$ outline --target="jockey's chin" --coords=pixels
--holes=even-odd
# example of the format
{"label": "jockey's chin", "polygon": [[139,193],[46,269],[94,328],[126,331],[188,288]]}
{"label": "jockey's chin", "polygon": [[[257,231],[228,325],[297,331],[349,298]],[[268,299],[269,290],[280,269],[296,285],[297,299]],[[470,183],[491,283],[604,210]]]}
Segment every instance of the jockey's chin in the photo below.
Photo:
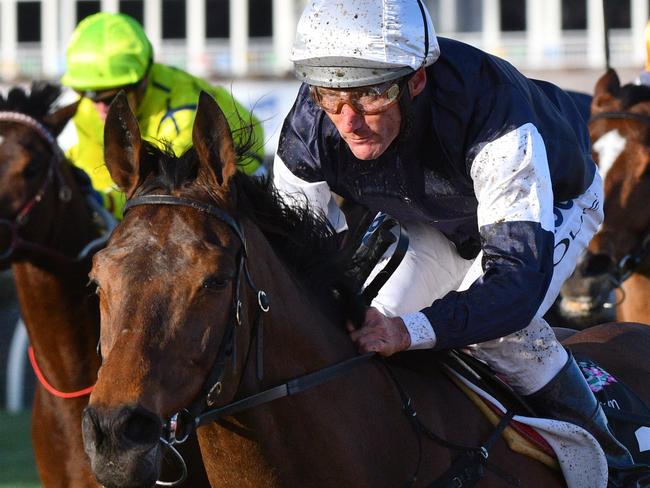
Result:
{"label": "jockey's chin", "polygon": [[95,109],[97,112],[102,122],[105,122],[108,112],[110,105],[103,102],[95,102],[94,105]]}

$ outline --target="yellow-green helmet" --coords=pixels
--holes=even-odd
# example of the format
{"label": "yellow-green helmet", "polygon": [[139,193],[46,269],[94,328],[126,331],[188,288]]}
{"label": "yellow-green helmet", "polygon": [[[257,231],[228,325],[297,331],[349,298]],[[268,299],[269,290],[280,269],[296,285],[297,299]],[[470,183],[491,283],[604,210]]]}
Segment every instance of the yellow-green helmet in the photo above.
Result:
{"label": "yellow-green helmet", "polygon": [[62,84],[77,90],[101,90],[129,85],[137,82],[145,75],[152,59],[152,47],[141,25],[129,15],[101,12],[85,18],[78,25],[67,47],[66,55],[67,69],[62,79]]}

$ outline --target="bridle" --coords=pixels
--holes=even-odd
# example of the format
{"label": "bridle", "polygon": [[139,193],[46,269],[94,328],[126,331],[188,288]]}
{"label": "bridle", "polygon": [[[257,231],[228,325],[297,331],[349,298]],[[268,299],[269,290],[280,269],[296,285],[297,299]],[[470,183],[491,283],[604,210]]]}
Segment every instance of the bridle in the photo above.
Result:
{"label": "bridle", "polygon": [[[0,122],[9,122],[19,124],[30,128],[47,143],[52,153],[48,163],[47,172],[43,181],[38,189],[30,199],[21,207],[12,219],[0,218],[0,228],[6,226],[10,241],[6,249],[0,251],[0,262],[4,262],[13,258],[18,251],[25,251],[44,256],[65,264],[74,264],[84,261],[93,251],[102,246],[106,243],[107,235],[97,238],[86,244],[77,256],[71,257],[57,250],[39,243],[26,240],[20,237],[19,231],[26,226],[32,212],[43,199],[51,185],[56,181],[58,185],[58,201],[63,205],[69,202],[72,197],[72,190],[66,183],[62,174],[61,169],[66,159],[53,134],[40,122],[34,118],[23,113],[11,111],[0,111]],[[93,200],[89,198],[88,200],[97,212],[101,214],[106,223],[111,221]],[[115,223],[107,225],[109,231],[114,227]]]}
{"label": "bridle", "polygon": [[[213,205],[196,200],[168,195],[145,195],[129,200],[124,208],[124,215],[133,207],[143,205],[168,205],[189,207],[206,214],[228,225],[241,242],[242,247],[237,257],[236,274],[233,279],[233,301],[231,307],[231,313],[219,348],[211,370],[205,380],[202,392],[194,403],[185,409],[188,412],[198,414],[215,404],[223,389],[223,377],[225,373],[226,359],[230,357],[234,366],[237,362],[237,356],[235,332],[237,327],[243,325],[242,308],[242,302],[240,294],[242,275],[249,286],[254,292],[257,298],[258,314],[252,331],[257,340],[258,346],[258,359],[257,373],[260,380],[263,375],[262,338],[262,330],[261,313],[267,313],[270,308],[266,292],[256,287],[249,272],[246,259],[247,255],[246,240],[242,229],[238,222],[227,212]],[[176,439],[175,431],[171,430],[170,440]]]}
{"label": "bridle", "polygon": [[605,119],[612,119],[631,120],[643,123],[650,125],[650,116],[633,112],[601,112],[590,117],[588,124],[598,120]]}
{"label": "bridle", "polygon": [[219,396],[223,390],[223,379],[226,369],[226,361],[230,358],[234,367],[237,362],[236,337],[236,328],[243,326],[242,305],[240,294],[242,274],[257,298],[257,315],[252,328],[248,351],[244,363],[244,370],[248,366],[252,343],[256,342],[256,371],[258,382],[263,379],[263,337],[262,314],[270,310],[269,300],[265,291],[256,287],[249,272],[247,264],[247,249],[245,235],[238,221],[227,212],[211,204],[187,198],[153,194],[132,198],[124,206],[124,215],[135,206],[148,205],[166,205],[188,207],[211,216],[228,225],[241,242],[242,248],[238,255],[237,272],[234,278],[234,291],[230,317],[215,359],[198,396],[189,406],[172,415],[163,428],[163,435],[160,440],[163,446],[167,447],[180,463],[182,474],[179,479],[171,482],[157,481],[157,486],[175,487],[184,482],[187,476],[187,468],[184,460],[174,445],[184,443],[196,428],[214,421],[224,416],[229,415],[287,396],[294,395],[330,380],[362,362],[369,360],[374,354],[357,356],[306,375],[292,379],[282,384],[214,409]]}
{"label": "bridle", "polygon": [[[266,291],[256,288],[248,269],[246,240],[239,222],[227,212],[211,204],[187,198],[153,194],[131,198],[124,207],[124,214],[134,207],[144,205],[167,205],[188,207],[213,217],[228,225],[241,242],[242,248],[238,256],[237,273],[234,279],[234,291],[230,318],[211,370],[207,376],[200,394],[189,406],[172,415],[164,425],[160,443],[169,449],[179,463],[182,470],[180,478],[174,481],[157,481],[156,486],[175,487],[183,483],[187,477],[187,467],[183,458],[174,446],[185,442],[198,427],[275,400],[281,398],[298,394],[327,382],[359,365],[377,357],[372,353],[355,356],[307,374],[293,378],[281,384],[215,408],[216,401],[223,390],[223,379],[228,356],[235,366],[237,359],[235,334],[238,327],[243,325],[241,311],[240,286],[242,273],[257,298],[257,316],[254,322],[243,371],[247,368],[253,342],[256,342],[257,379],[261,382],[263,375],[262,315],[271,309]],[[471,447],[458,445],[441,438],[421,423],[409,397],[388,365],[381,361],[398,392],[403,411],[409,420],[417,436],[419,454],[415,471],[407,486],[415,485],[420,467],[422,454],[422,436],[427,437],[445,448],[460,452],[467,464],[461,468],[453,464],[441,477],[437,486],[465,486],[469,486],[483,476],[490,449],[514,415],[514,411],[507,412],[481,447]],[[511,485],[518,486],[518,481],[498,469],[496,473]],[[408,236],[405,232],[396,246],[404,251],[408,246]],[[391,273],[386,273],[379,280],[387,280]],[[396,267],[400,262],[388,264]]]}
{"label": "bridle", "polygon": [[[650,227],[643,232],[638,245],[634,247],[632,251],[624,256],[617,262],[614,270],[610,272],[612,282],[616,288],[621,288],[621,284],[627,279],[650,254]],[[602,112],[591,117],[588,122],[590,124],[598,120],[608,119],[629,120],[642,123],[650,126],[650,116],[632,112]]]}
{"label": "bridle", "polygon": [[253,342],[256,342],[256,374],[259,381],[263,380],[263,335],[262,314],[270,310],[269,299],[265,291],[256,287],[247,267],[247,248],[244,233],[238,221],[227,212],[213,205],[196,200],[168,195],[145,195],[128,200],[123,210],[125,214],[133,207],[143,205],[168,205],[189,207],[213,217],[228,225],[241,242],[242,248],[238,256],[237,273],[234,278],[234,291],[230,317],[214,362],[200,393],[192,404],[172,416],[165,426],[165,441],[171,444],[183,443],[193,430],[226,415],[230,415],[284,396],[293,395],[322,383],[337,376],[354,365],[370,358],[371,354],[355,357],[306,375],[288,381],[281,385],[217,408],[214,407],[223,389],[223,379],[227,359],[231,358],[233,365],[237,363],[237,356],[235,335],[237,327],[244,325],[240,293],[242,274],[257,299],[257,315],[253,322],[249,347],[245,362],[247,365]]}

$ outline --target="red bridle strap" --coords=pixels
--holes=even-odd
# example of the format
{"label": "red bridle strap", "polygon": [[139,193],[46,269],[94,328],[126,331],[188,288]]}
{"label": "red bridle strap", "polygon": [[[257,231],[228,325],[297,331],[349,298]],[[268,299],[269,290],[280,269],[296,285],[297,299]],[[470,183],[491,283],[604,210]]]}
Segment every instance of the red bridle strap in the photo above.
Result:
{"label": "red bridle strap", "polygon": [[67,399],[76,398],[90,394],[94,388],[94,385],[78,391],[68,393],[59,391],[55,388],[47,381],[39,367],[36,360],[33,348],[30,346],[28,349],[28,354],[33,371],[41,384],[48,392],[57,397]]}

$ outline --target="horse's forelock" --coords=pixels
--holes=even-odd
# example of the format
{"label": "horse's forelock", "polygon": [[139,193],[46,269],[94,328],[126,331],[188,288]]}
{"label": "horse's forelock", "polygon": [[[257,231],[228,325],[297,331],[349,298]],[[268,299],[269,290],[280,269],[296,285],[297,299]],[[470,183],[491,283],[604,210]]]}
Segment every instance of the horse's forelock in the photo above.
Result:
{"label": "horse's forelock", "polygon": [[247,218],[254,222],[263,232],[276,252],[304,279],[306,284],[321,290],[329,284],[339,281],[342,275],[341,257],[336,245],[335,232],[325,217],[302,205],[296,206],[286,203],[274,188],[270,179],[263,179],[248,176],[239,171],[229,181],[228,187],[214,187],[211,182],[201,181],[198,170],[200,163],[193,147],[180,157],[175,157],[171,149],[162,150],[149,143],[145,143],[145,158],[152,158],[149,171],[136,191],[135,196],[162,191],[168,194],[177,193],[189,198],[206,198],[216,205],[234,213],[238,219]]}

